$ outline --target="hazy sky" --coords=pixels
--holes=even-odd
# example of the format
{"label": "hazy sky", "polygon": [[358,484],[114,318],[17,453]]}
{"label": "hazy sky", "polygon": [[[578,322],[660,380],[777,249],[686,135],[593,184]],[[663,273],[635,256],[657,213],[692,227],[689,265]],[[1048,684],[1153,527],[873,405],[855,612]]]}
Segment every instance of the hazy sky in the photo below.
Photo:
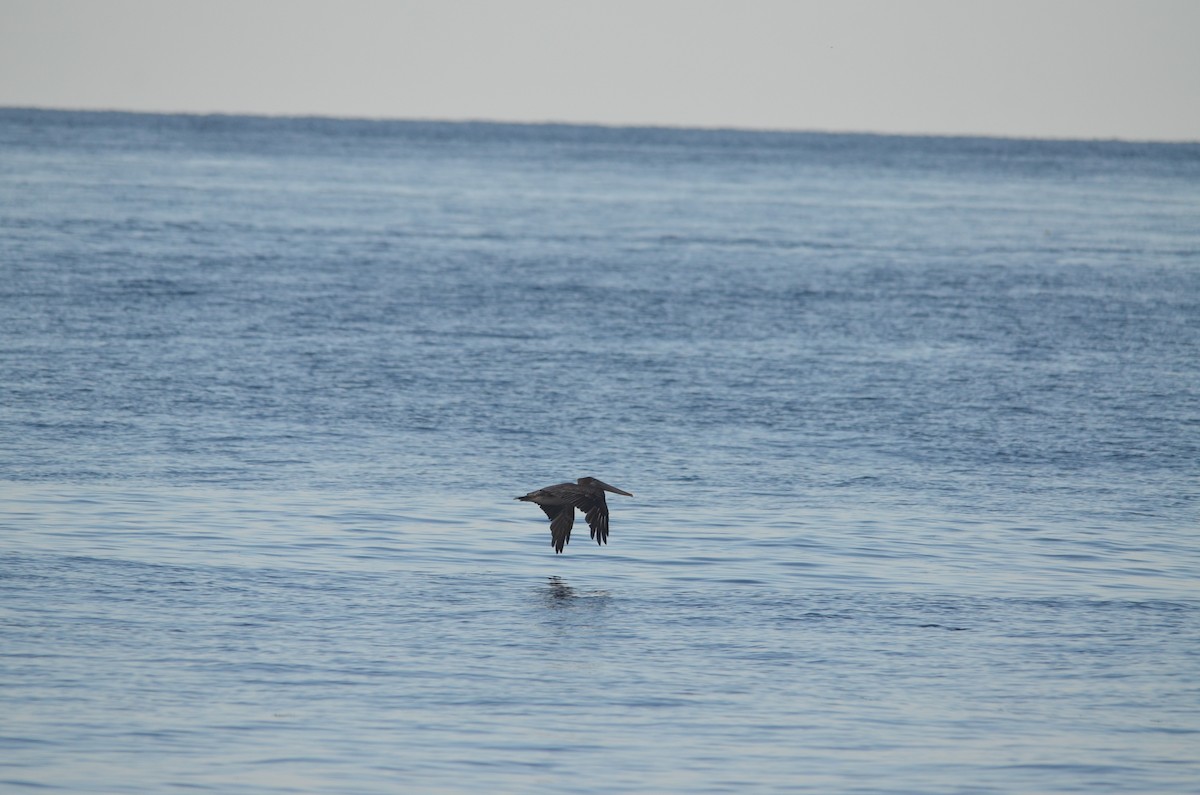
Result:
{"label": "hazy sky", "polygon": [[1103,138],[1200,140],[1200,0],[790,0],[420,0],[285,0],[0,0],[0,105],[173,111],[571,122]]}

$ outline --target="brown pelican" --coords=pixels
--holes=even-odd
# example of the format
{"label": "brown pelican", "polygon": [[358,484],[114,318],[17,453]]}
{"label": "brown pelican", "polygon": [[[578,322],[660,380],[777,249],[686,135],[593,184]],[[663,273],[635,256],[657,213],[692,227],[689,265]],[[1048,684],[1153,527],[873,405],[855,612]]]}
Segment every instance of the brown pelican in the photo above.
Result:
{"label": "brown pelican", "polygon": [[582,477],[575,483],[568,482],[545,487],[514,499],[537,503],[551,520],[552,545],[557,553],[561,553],[568,542],[574,521],[574,512],[576,508],[584,512],[590,528],[591,537],[599,544],[606,544],[609,532],[609,513],[604,494],[605,491],[628,496],[634,495],[591,477]]}

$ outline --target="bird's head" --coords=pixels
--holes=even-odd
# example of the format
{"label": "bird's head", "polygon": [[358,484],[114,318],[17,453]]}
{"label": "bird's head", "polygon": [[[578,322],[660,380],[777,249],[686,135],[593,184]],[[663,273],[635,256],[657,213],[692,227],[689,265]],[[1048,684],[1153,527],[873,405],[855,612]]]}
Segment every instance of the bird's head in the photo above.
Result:
{"label": "bird's head", "polygon": [[632,494],[607,484],[593,477],[582,477],[577,480],[578,484],[582,486],[597,488],[614,493],[626,496],[633,496]]}

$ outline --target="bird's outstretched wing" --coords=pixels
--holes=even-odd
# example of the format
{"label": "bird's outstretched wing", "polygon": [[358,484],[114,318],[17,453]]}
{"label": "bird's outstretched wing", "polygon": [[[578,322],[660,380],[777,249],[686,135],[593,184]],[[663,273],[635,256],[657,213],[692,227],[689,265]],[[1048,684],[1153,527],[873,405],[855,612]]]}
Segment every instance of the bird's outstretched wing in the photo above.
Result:
{"label": "bird's outstretched wing", "polygon": [[606,544],[609,533],[609,513],[603,492],[597,491],[588,493],[582,493],[575,499],[575,506],[585,513],[586,519],[589,525],[591,537],[599,544]]}
{"label": "bird's outstretched wing", "polygon": [[574,505],[563,504],[565,505],[539,505],[551,520],[552,543],[557,553],[561,553],[568,542],[574,521]]}

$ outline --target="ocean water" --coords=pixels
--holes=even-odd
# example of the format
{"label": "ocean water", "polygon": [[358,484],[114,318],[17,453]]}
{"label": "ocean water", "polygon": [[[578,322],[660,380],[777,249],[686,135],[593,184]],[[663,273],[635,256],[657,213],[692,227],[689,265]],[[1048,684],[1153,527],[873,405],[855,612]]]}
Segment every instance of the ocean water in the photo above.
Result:
{"label": "ocean water", "polygon": [[[1200,787],[1200,145],[72,113],[0,109],[0,792],[503,793],[1195,793]],[[543,513],[513,496],[588,474],[634,493],[611,497],[610,545],[592,544],[581,521],[563,555],[554,555]]]}

